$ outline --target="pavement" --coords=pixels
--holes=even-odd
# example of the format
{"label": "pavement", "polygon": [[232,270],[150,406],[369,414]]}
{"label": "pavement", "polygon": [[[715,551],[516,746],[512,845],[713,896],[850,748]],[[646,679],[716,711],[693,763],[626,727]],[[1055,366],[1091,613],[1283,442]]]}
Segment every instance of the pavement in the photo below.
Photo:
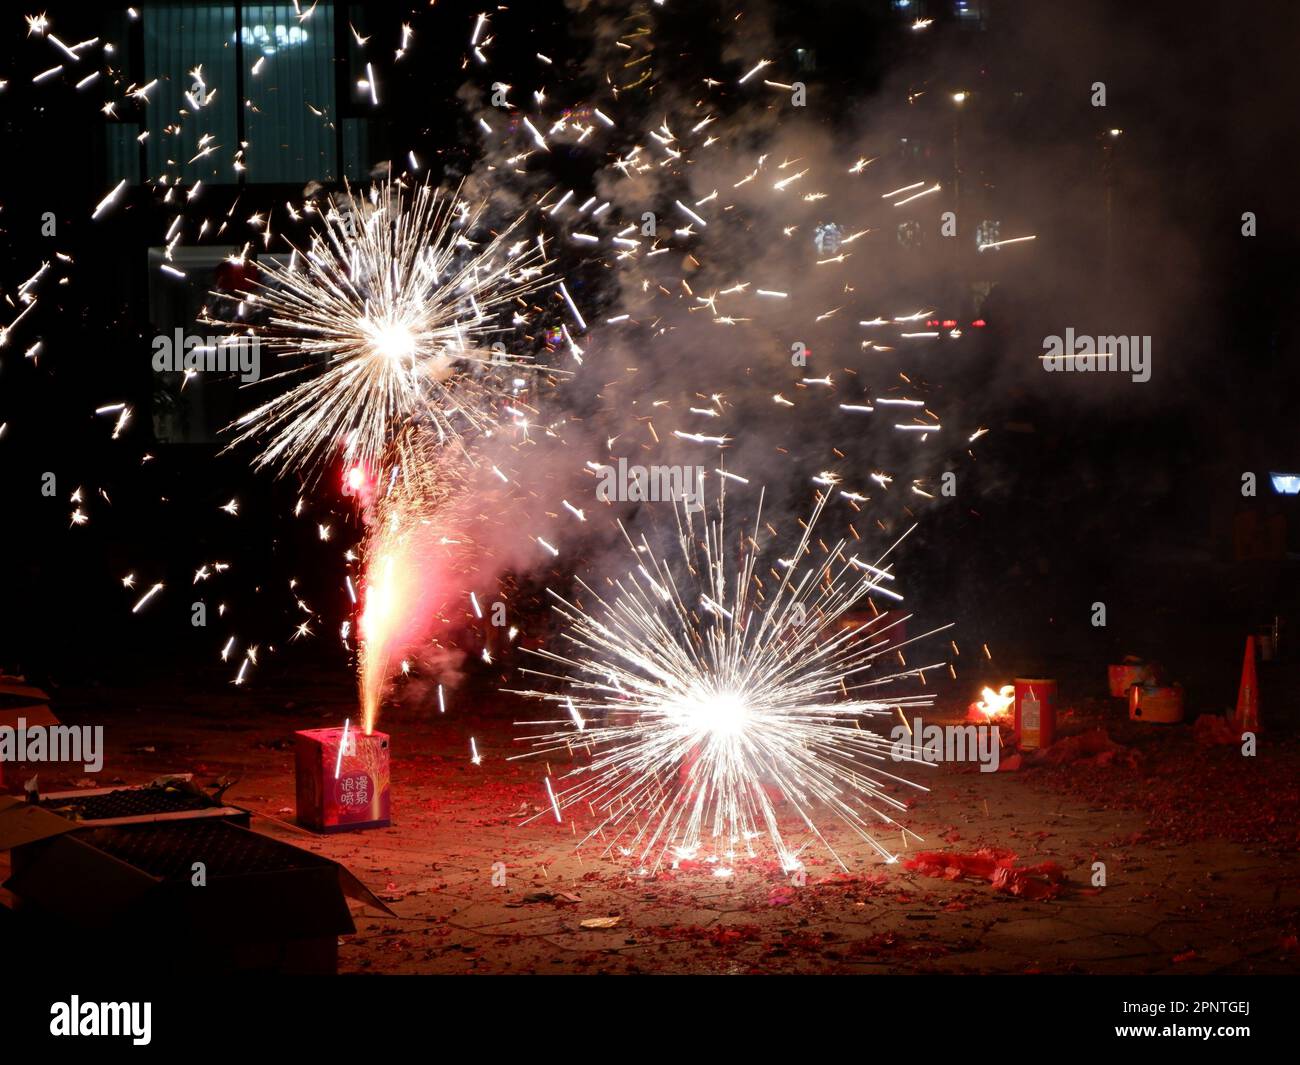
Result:
{"label": "pavement", "polygon": [[[885,841],[900,857],[889,864],[832,819],[819,821],[845,869],[814,843],[803,852],[804,877],[783,872],[770,857],[677,863],[645,876],[634,859],[604,852],[599,838],[574,848],[592,826],[581,818],[555,823],[542,779],[567,767],[525,757],[513,722],[531,713],[502,695],[452,696],[445,716],[425,704],[389,709],[380,724],[393,738],[393,826],[321,837],[294,826],[293,730],[339,724],[353,710],[350,693],[320,679],[199,699],[157,687],[113,694],[109,709],[102,691],[62,692],[58,710],[65,723],[105,723],[108,759],[96,779],[43,774],[42,788],[142,783],[164,772],[193,771],[201,784],[237,777],[224,798],[255,813],[252,827],[344,863],[386,902],[395,918],[354,904],[357,933],[341,941],[340,970],[375,973],[1295,973],[1300,966],[1300,848],[1296,847],[1300,747],[1294,739],[1264,736],[1258,757],[1244,760],[1235,749],[1198,749],[1187,726],[1159,729],[1128,724],[1119,704],[1097,699],[1074,707],[1062,717],[1066,735],[1100,726],[1123,745],[1124,758],[984,774],[967,764],[909,768],[931,790],[899,793],[911,806],[900,818],[923,842],[891,829]],[[1057,863],[1063,882],[1029,881],[1044,899],[977,875],[952,880],[908,865],[922,852],[971,857],[987,848],[1014,870]],[[961,708],[951,706],[926,714],[926,721],[958,721]],[[1252,817],[1225,817],[1224,806],[1252,803]],[[783,816],[791,840],[800,840],[798,825]],[[470,763],[472,735],[483,763]]]}

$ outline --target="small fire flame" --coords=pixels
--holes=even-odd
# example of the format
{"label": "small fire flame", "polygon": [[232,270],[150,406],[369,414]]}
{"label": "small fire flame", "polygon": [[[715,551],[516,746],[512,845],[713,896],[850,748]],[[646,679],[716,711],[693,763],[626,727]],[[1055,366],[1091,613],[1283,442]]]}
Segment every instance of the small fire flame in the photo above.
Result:
{"label": "small fire flame", "polygon": [[986,719],[990,720],[1006,715],[1010,710],[1014,702],[1014,685],[1004,685],[996,692],[988,687],[983,688],[981,694],[982,698],[971,705],[972,710],[976,711]]}

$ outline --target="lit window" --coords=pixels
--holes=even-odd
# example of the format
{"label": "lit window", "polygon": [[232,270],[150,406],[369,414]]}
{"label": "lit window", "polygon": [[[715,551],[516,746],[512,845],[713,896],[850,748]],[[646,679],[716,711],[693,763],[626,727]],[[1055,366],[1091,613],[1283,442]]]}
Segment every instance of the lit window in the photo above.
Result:
{"label": "lit window", "polygon": [[[153,132],[145,142],[147,177],[155,180],[164,175],[186,183],[231,184],[241,182],[298,183],[339,178],[339,140],[351,172],[357,133],[339,113],[335,93],[334,6],[327,2],[299,6],[291,2],[202,4],[172,2],[142,6],[145,69],[159,77],[150,97],[149,114],[182,115],[181,120]],[[313,14],[307,20],[299,16],[309,5]]]}
{"label": "lit window", "polygon": [[308,32],[300,26],[287,26],[281,23],[271,26],[260,24],[241,27],[240,39],[246,47],[255,46],[265,55],[274,55],[277,50],[304,44],[308,39]]}
{"label": "lit window", "polygon": [[996,244],[1000,238],[1001,224],[999,220],[985,219],[980,222],[976,229],[976,244],[977,248],[983,249],[987,246]]}

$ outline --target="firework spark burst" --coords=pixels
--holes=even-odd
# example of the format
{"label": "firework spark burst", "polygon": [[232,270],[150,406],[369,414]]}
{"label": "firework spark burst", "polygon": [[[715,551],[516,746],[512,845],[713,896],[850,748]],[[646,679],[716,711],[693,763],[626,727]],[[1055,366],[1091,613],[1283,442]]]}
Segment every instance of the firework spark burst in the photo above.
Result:
{"label": "firework spark burst", "polygon": [[252,292],[231,297],[250,318],[247,328],[273,352],[294,364],[268,379],[304,378],[237,420],[235,444],[256,440],[262,447],[253,464],[310,473],[344,447],[346,459],[378,471],[400,427],[412,419],[427,419],[441,443],[461,443],[466,432],[489,430],[496,422],[494,404],[514,397],[513,377],[536,368],[526,357],[506,354],[503,346],[489,346],[488,337],[510,328],[500,323],[508,307],[547,282],[541,246],[521,239],[507,243],[519,221],[477,245],[470,240],[485,210],[424,184],[411,187],[390,179],[361,196],[349,189],[341,206],[327,208],[307,250],[295,249],[286,263],[267,261]]}
{"label": "firework spark burst", "polygon": [[871,832],[873,825],[906,832],[892,814],[906,808],[891,790],[919,786],[889,771],[891,741],[861,724],[933,702],[929,694],[888,694],[885,689],[937,667],[883,668],[903,644],[888,636],[884,613],[860,621],[850,613],[877,593],[897,602],[886,560],[898,542],[872,563],[861,560],[840,540],[815,564],[813,532],[828,497],[820,493],[791,558],[761,575],[760,518],[738,545],[727,541],[723,500],[714,519],[678,514],[677,561],[660,560],[644,537],[635,542],[623,532],[637,562],[608,598],[582,582],[595,607],[590,610],[553,592],[555,610],[564,620],[568,652],[535,651],[565,672],[527,671],[563,682],[559,691],[528,690],[520,694],[565,705],[564,717],[537,724],[545,730],[528,737],[533,755],[576,752],[589,758],[558,780],[554,808],[588,810],[598,822],[583,842],[600,835],[606,850],[636,857],[649,872],[668,860],[707,856],[722,861],[756,853],[764,835],[784,868],[797,869],[801,847],[787,844],[780,820],[783,812],[846,868],[814,816],[828,811],[890,863],[897,856]]}
{"label": "firework spark burst", "polygon": [[364,576],[361,583],[359,674],[363,729],[367,735],[374,730],[386,682],[404,652],[425,642],[433,625],[457,585],[451,576],[464,562],[460,555],[468,539],[458,530],[458,501],[464,498],[465,470],[459,453],[441,447],[432,429],[411,427],[400,434],[387,455],[388,478],[368,508],[368,529],[364,553]]}

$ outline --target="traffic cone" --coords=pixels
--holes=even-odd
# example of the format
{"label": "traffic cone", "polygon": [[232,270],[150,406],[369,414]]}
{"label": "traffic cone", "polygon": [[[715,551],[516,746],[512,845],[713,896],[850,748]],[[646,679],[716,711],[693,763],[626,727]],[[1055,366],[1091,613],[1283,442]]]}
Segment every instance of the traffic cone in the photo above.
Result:
{"label": "traffic cone", "polygon": [[1259,728],[1259,697],[1256,670],[1256,638],[1252,635],[1247,638],[1234,726],[1242,731],[1258,732]]}

